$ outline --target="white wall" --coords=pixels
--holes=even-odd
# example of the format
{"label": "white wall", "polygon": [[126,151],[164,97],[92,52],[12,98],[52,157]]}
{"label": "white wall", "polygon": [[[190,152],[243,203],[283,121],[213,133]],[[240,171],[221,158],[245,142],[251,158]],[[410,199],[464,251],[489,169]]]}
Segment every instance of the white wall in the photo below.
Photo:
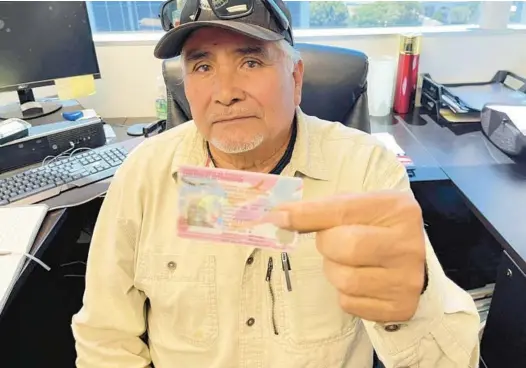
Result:
{"label": "white wall", "polygon": [[[438,82],[488,81],[498,69],[508,69],[526,77],[526,33],[510,31],[492,32],[474,31],[459,33],[443,33],[427,34],[423,37],[420,71],[430,73]],[[143,117],[155,115],[154,102],[156,91],[156,81],[161,69],[161,61],[153,57],[154,42],[134,43],[123,43],[99,42],[96,48],[102,76],[101,80],[96,81],[97,91],[95,95],[81,99],[81,103],[86,107],[93,108],[103,117]],[[397,55],[398,39],[396,35],[376,35],[374,36],[349,36],[334,38],[311,38],[297,39],[297,42],[306,42],[327,44],[357,49],[372,57],[386,54]],[[55,94],[54,87],[35,89],[36,96],[49,96]],[[17,100],[16,93],[0,94],[0,104]]]}

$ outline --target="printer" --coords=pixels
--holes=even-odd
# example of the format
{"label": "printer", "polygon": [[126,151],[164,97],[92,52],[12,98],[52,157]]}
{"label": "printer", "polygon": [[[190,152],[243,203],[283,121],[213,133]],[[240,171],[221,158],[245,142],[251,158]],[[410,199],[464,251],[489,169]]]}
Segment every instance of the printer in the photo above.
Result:
{"label": "printer", "polygon": [[526,157],[526,105],[510,105],[494,103],[485,104],[481,112],[481,123],[482,131],[493,144],[510,156],[522,156]]}

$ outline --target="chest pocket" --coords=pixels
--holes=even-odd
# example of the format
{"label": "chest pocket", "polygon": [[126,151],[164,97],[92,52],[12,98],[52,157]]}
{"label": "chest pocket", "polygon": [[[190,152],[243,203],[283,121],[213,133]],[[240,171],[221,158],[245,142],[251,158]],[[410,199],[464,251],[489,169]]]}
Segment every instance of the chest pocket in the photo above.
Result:
{"label": "chest pocket", "polygon": [[197,256],[164,254],[145,254],[138,265],[137,280],[149,299],[150,303],[150,312],[148,316],[149,332],[149,338],[155,341],[175,347],[181,344],[199,347],[208,347],[214,342],[218,334],[218,324],[216,286],[216,268],[215,257],[201,255]]}
{"label": "chest pocket", "polygon": [[337,291],[327,280],[323,272],[323,259],[320,255],[295,256],[293,252],[290,256],[291,266],[290,272],[292,291],[287,290],[283,275],[276,286],[281,307],[283,320],[279,322],[283,329],[283,338],[293,347],[312,347],[335,342],[353,334],[357,319],[343,311],[339,306]]}

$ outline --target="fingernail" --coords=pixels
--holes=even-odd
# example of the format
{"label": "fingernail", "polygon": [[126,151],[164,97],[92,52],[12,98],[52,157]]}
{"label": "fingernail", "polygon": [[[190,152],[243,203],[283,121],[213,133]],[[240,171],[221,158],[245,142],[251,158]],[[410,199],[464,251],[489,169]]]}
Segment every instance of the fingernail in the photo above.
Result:
{"label": "fingernail", "polygon": [[276,226],[282,228],[289,228],[290,226],[290,217],[288,212],[284,211],[276,211],[274,212],[269,212],[265,217],[266,220]]}

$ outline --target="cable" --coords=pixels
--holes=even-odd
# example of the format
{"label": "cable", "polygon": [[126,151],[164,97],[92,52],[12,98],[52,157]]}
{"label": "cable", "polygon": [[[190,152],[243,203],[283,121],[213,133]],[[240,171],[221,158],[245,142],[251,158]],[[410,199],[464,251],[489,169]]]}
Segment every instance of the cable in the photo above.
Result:
{"label": "cable", "polygon": [[[60,158],[65,154],[66,154],[70,151],[75,149],[75,145],[74,143],[70,141],[69,143],[71,147],[67,149],[58,155],[56,156],[49,156],[45,157],[43,161],[41,166],[49,165],[50,164],[54,161]],[[50,158],[52,159],[48,162],[45,162]]]}
{"label": "cable", "polygon": [[47,271],[51,271],[51,267],[50,267],[42,261],[34,256],[28,253],[22,252],[16,252],[8,250],[0,249],[0,257],[2,256],[15,255],[22,255],[26,257],[35,262],[41,266]]}
{"label": "cable", "polygon": [[[72,261],[60,265],[60,267],[66,267],[76,265],[81,265],[86,266],[86,262],[82,261]],[[86,276],[83,274],[76,274],[72,273],[74,274],[64,274],[63,277],[66,278],[83,278]]]}
{"label": "cable", "polygon": [[[75,144],[74,143],[70,141],[69,144],[70,142],[71,147],[56,156],[46,156],[42,162],[42,166],[45,166],[50,164],[55,161],[66,157],[69,151],[69,157],[71,157],[76,153],[83,150],[92,150],[92,148],[87,147],[83,147],[75,148]],[[51,158],[50,162],[46,162],[46,161]]]}
{"label": "cable", "polygon": [[60,267],[65,267],[73,265],[81,264],[83,265],[87,265],[86,262],[82,261],[70,261],[72,262],[68,262],[60,265]]}
{"label": "cable", "polygon": [[75,149],[70,153],[69,157],[70,156],[71,157],[77,152],[84,150],[88,150],[89,151],[94,149],[87,147],[80,147]]}

